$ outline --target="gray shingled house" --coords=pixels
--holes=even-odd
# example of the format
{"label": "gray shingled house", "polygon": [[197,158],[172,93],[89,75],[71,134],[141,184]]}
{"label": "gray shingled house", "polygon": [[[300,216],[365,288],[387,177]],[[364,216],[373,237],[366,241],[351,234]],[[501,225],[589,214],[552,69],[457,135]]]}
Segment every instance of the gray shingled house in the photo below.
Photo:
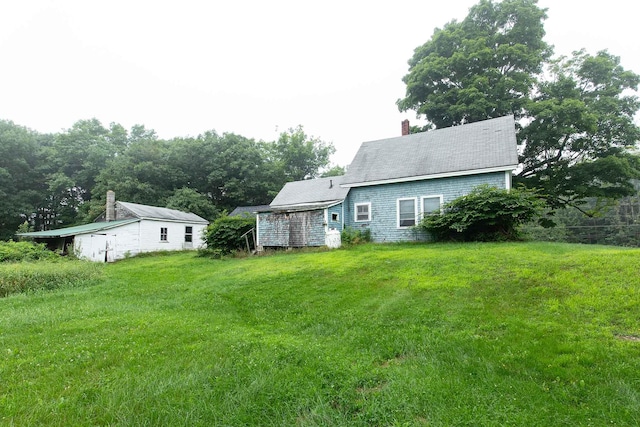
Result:
{"label": "gray shingled house", "polygon": [[341,230],[347,227],[370,230],[373,242],[389,242],[423,240],[429,238],[414,227],[424,215],[438,214],[443,204],[468,193],[475,187],[485,184],[510,190],[512,173],[518,166],[517,145],[513,115],[431,131],[363,143],[344,176],[287,183],[268,208],[258,214],[258,248],[320,246],[325,244],[325,234],[332,229]]}

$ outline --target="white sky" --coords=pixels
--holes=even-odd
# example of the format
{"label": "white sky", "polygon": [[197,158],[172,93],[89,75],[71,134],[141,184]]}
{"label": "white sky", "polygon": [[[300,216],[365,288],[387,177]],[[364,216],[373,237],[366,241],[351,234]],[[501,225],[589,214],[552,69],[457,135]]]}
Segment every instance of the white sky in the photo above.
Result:
{"label": "white sky", "polygon": [[[71,127],[78,120],[96,117],[106,126],[113,121],[128,128],[141,123],[164,138],[195,136],[209,130],[232,132],[255,139],[276,140],[279,133],[300,123],[308,134],[335,144],[334,164],[348,165],[361,142],[400,135],[400,122],[406,118],[417,124],[414,113],[400,113],[394,103],[405,94],[401,78],[408,72],[407,62],[416,47],[427,41],[435,29],[453,19],[462,20],[476,0],[398,0],[391,2],[329,0],[314,2],[273,0],[265,1],[140,1],[33,0],[27,1],[4,1],[0,8],[0,117],[41,132],[57,132]],[[546,41],[554,45],[556,54],[568,54],[583,47],[592,54],[603,48],[620,57],[624,67],[640,73],[638,14],[640,5],[631,0],[539,0],[539,5],[547,8]]]}

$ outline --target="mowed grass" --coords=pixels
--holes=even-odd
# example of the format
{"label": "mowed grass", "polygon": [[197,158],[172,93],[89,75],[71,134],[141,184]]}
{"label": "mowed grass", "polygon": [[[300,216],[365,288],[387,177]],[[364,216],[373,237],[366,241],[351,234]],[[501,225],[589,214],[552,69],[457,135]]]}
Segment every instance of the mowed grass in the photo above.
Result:
{"label": "mowed grass", "polygon": [[640,250],[547,243],[508,244],[366,245],[345,250],[311,253],[288,253],[241,259],[210,260],[185,253],[131,259],[105,266],[103,283],[88,287],[15,295],[0,299],[0,424],[22,426],[124,425],[211,426],[271,425],[292,426],[358,425],[395,426],[640,426]]}

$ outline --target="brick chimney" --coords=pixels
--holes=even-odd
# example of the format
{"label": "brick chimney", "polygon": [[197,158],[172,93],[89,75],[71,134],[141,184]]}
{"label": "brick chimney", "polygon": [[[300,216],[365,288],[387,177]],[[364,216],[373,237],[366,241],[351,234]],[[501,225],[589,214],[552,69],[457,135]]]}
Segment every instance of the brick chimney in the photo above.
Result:
{"label": "brick chimney", "polygon": [[411,134],[410,133],[410,128],[409,121],[410,120],[406,119],[401,122],[402,127],[402,131],[401,135],[403,136]]}
{"label": "brick chimney", "polygon": [[116,219],[115,216],[115,192],[111,190],[110,189],[107,193],[106,206],[106,218],[105,218],[107,222],[113,221]]}

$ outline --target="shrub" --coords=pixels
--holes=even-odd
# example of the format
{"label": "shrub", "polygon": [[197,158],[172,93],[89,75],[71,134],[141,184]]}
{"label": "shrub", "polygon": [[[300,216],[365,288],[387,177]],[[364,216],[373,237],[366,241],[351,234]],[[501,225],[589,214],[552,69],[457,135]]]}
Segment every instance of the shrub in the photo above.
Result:
{"label": "shrub", "polygon": [[47,250],[45,244],[39,244],[26,241],[17,242],[11,241],[6,242],[0,242],[0,262],[14,262],[23,261],[46,260],[51,260],[59,257],[54,252]]}
{"label": "shrub", "polygon": [[249,231],[256,226],[256,221],[254,217],[250,216],[236,216],[232,217],[224,215],[220,217],[210,224],[205,233],[205,239],[207,246],[207,251],[216,251],[223,254],[227,254],[234,251],[246,249],[246,241],[243,234]]}
{"label": "shrub", "polygon": [[364,243],[371,242],[371,233],[370,229],[355,229],[350,227],[346,227],[341,233],[341,240],[342,244],[347,245],[355,245]]}
{"label": "shrub", "polygon": [[534,192],[523,189],[504,190],[484,185],[475,188],[470,194],[458,198],[444,205],[442,215],[429,215],[422,220],[418,227],[426,231],[437,241],[449,240],[474,241],[500,241],[515,240],[519,239],[518,226],[528,222],[539,216],[542,210],[543,203]]}

